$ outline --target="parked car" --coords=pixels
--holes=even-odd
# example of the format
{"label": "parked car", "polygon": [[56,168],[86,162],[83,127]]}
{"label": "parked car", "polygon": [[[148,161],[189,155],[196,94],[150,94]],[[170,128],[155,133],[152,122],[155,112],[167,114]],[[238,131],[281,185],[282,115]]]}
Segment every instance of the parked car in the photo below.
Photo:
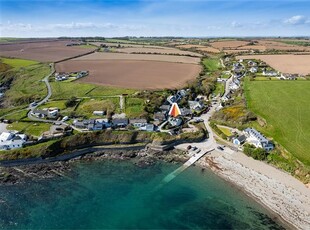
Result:
{"label": "parked car", "polygon": [[70,117],[66,116],[62,118],[63,123],[64,122],[68,120],[69,118]]}
{"label": "parked car", "polygon": [[197,150],[197,147],[194,146],[192,149],[193,151]]}
{"label": "parked car", "polygon": [[193,147],[190,145],[189,145],[187,146],[187,150],[189,150]]}
{"label": "parked car", "polygon": [[37,102],[33,102],[29,105],[32,107],[36,106],[37,104]]}
{"label": "parked car", "polygon": [[222,151],[225,150],[220,146],[219,146],[216,148]]}
{"label": "parked car", "polygon": [[196,151],[197,153],[201,152],[201,149],[199,149]]}

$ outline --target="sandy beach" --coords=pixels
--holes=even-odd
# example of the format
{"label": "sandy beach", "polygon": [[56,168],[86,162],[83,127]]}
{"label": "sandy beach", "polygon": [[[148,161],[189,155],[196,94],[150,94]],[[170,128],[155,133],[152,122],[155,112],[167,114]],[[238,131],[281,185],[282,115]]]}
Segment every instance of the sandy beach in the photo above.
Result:
{"label": "sandy beach", "polygon": [[298,229],[309,229],[310,223],[310,188],[290,175],[277,169],[272,166],[260,161],[255,160],[239,152],[234,152],[230,154],[213,151],[209,156],[201,158],[198,162],[199,166],[211,168],[215,173],[243,189],[246,193],[253,197],[278,215],[290,224]]}

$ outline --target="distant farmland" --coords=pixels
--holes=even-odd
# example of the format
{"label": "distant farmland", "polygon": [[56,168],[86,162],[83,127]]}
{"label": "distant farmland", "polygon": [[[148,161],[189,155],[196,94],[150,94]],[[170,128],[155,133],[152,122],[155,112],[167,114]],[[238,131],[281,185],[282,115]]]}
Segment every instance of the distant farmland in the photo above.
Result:
{"label": "distant farmland", "polygon": [[[188,82],[196,78],[201,70],[201,66],[197,64],[181,63],[158,61],[128,60],[123,60],[119,59],[109,60],[105,59],[99,60],[80,58],[56,64],[56,72],[69,72],[83,70],[89,70],[90,74],[86,77],[79,80],[80,82],[84,82],[102,85],[138,89],[154,89],[175,88],[183,86]],[[152,56],[151,54],[146,56]]]}
{"label": "distant farmland", "polygon": [[91,61],[112,60],[130,60],[151,61],[156,61],[169,62],[182,63],[197,64],[200,62],[200,58],[196,57],[181,56],[173,55],[167,55],[145,54],[136,54],[116,53],[97,52],[89,55],[87,55],[73,60],[76,60],[81,61],[79,60],[87,61]]}
{"label": "distant farmland", "polygon": [[310,74],[310,55],[296,55],[289,54],[285,55],[249,55],[239,56],[236,58],[241,59],[259,59],[265,62],[278,71],[285,73],[292,73],[305,74]]}
{"label": "distant farmland", "polygon": [[66,46],[67,43],[70,43],[70,41],[64,41],[58,40],[60,41],[42,41],[34,42],[34,41],[10,43],[0,44],[0,56],[34,60],[42,62],[52,62],[60,60],[71,57],[77,56],[86,53],[95,49],[96,48],[84,48],[76,46]]}
{"label": "distant farmland", "polygon": [[310,97],[310,81],[247,81],[245,83],[245,89],[246,97],[249,109],[264,118],[267,122],[267,127],[263,129],[265,133],[286,148],[291,153],[301,161],[309,166],[310,166],[310,156],[309,152],[310,146],[310,109],[309,105]]}

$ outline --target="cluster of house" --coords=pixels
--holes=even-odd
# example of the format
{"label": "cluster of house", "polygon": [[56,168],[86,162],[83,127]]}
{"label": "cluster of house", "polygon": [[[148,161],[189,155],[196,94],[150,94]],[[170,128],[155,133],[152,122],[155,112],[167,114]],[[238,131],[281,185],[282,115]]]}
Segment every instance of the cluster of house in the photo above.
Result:
{"label": "cluster of house", "polygon": [[150,131],[155,131],[155,127],[153,124],[149,124],[146,119],[142,118],[136,119],[130,119],[123,117],[124,118],[119,117],[115,117],[110,120],[105,118],[103,119],[91,119],[79,121],[80,120],[74,120],[73,122],[73,126],[77,128],[82,130],[95,131],[101,130],[109,128],[116,128],[114,129],[126,128],[130,126],[139,130]]}
{"label": "cluster of house", "polygon": [[78,71],[80,72],[64,73],[55,73],[55,81],[64,81],[70,79],[68,78],[77,79],[87,76],[90,73],[87,71]]}
{"label": "cluster of house", "polygon": [[186,107],[179,108],[178,103],[179,102],[189,93],[189,90],[187,90],[181,89],[183,90],[178,90],[176,94],[174,95],[169,96],[165,102],[159,107],[159,111],[155,112],[154,115],[154,124],[158,125],[166,121],[170,124],[170,127],[176,127],[181,126],[184,122],[184,117],[191,117],[194,113],[198,114],[202,112],[206,109],[206,105],[204,104],[203,99],[202,97],[198,97],[194,100],[189,100],[188,103],[188,107],[190,108],[184,108]]}
{"label": "cluster of house", "polygon": [[12,132],[2,132],[0,136],[0,150],[8,150],[22,147],[26,142],[27,140],[27,136],[24,134],[19,134],[16,132],[10,131]]}
{"label": "cluster of house", "polygon": [[233,143],[239,146],[243,145],[246,142],[253,145],[257,148],[261,148],[267,151],[270,151],[274,149],[274,144],[263,135],[260,132],[253,128],[248,128],[243,131],[243,135],[241,135],[238,137],[233,139]]}
{"label": "cluster of house", "polygon": [[[111,119],[104,118],[96,119],[74,120],[72,125],[76,128],[83,130],[93,131],[106,129],[109,128],[118,129],[131,128],[139,130],[148,131],[159,131],[158,126],[164,123],[169,125],[170,128],[173,128],[181,126],[184,123],[185,117],[191,117],[193,113],[200,113],[206,109],[206,107],[201,97],[199,97],[194,101],[188,101],[189,108],[179,108],[177,103],[181,100],[187,95],[188,91],[184,90],[179,90],[175,95],[169,96],[165,102],[159,107],[158,111],[154,113],[154,122],[150,123],[144,118],[136,118],[130,119],[126,118],[124,114],[120,115],[118,114],[114,115]],[[94,111],[93,114],[97,116],[101,116],[105,115],[105,111]]]}

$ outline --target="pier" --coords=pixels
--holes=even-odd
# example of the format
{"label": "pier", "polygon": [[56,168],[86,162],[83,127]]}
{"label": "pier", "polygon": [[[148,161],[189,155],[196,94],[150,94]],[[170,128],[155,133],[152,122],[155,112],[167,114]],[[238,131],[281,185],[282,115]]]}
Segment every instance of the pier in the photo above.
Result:
{"label": "pier", "polygon": [[199,153],[194,153],[194,155],[187,161],[181,166],[171,173],[166,176],[162,181],[157,188],[158,189],[160,188],[167,183],[168,183],[185,170],[196,162],[206,154],[212,152],[214,149],[215,148]]}

